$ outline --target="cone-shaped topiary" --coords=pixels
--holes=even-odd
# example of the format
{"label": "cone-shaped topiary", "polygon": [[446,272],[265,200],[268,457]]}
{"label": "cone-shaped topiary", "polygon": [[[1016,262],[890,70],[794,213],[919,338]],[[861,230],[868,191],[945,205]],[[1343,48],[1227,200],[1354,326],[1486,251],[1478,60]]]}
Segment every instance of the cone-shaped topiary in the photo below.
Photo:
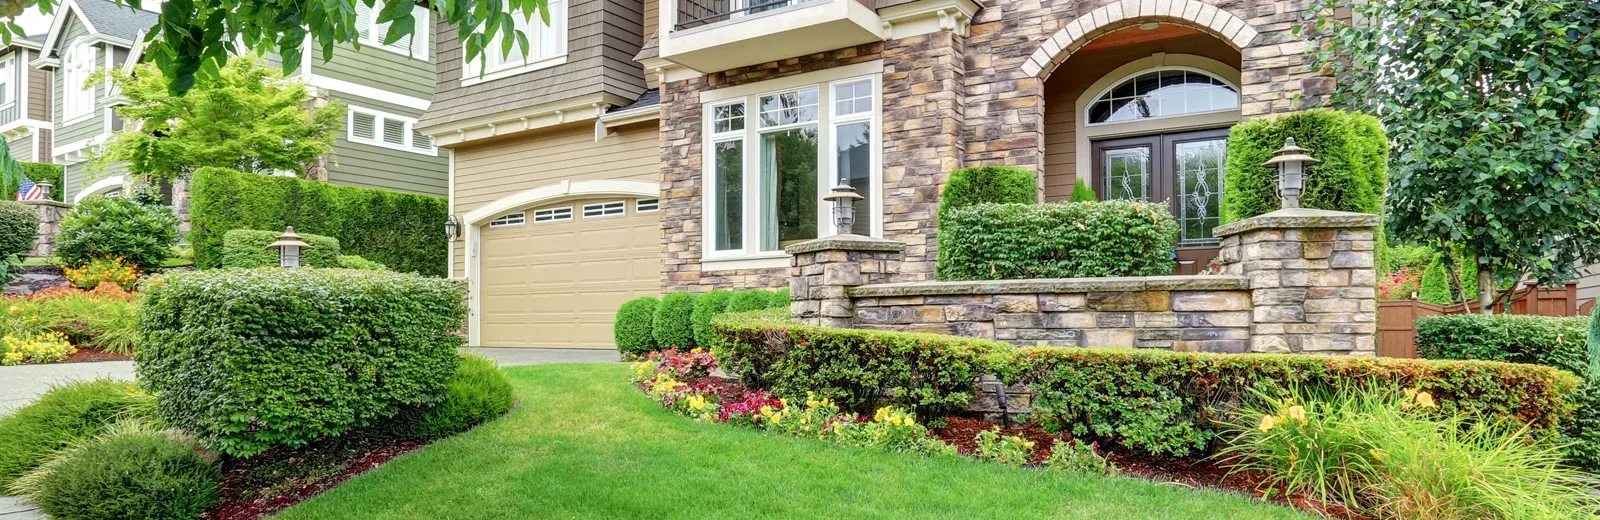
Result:
{"label": "cone-shaped topiary", "polygon": [[683,350],[695,348],[696,344],[691,320],[695,301],[695,294],[690,292],[674,292],[662,298],[654,313],[652,332],[658,348],[677,348]]}
{"label": "cone-shaped topiary", "polygon": [[1098,200],[1096,194],[1087,185],[1082,179],[1078,179],[1075,184],[1070,199],[1071,202],[1093,202]]}
{"label": "cone-shaped topiary", "polygon": [[1038,200],[1035,173],[1031,170],[1008,166],[985,166],[983,167],[959,169],[951,173],[941,194],[939,214],[943,215],[950,209],[982,203],[1034,203]]}
{"label": "cone-shaped topiary", "polygon": [[625,303],[619,308],[614,326],[614,340],[619,352],[640,355],[657,350],[652,325],[656,308],[660,300],[654,297],[641,297]]}
{"label": "cone-shaped topiary", "polygon": [[745,312],[761,310],[768,308],[772,300],[771,292],[762,290],[748,290],[736,292],[727,304],[726,312]]}
{"label": "cone-shaped topiary", "polygon": [[1451,291],[1442,257],[1437,256],[1425,271],[1422,278],[1418,299],[1424,302],[1440,305],[1452,303]]}
{"label": "cone-shaped topiary", "polygon": [[695,300],[691,316],[691,320],[694,337],[697,345],[710,346],[712,341],[711,319],[725,311],[729,300],[735,295],[732,291],[716,290],[701,295]]}

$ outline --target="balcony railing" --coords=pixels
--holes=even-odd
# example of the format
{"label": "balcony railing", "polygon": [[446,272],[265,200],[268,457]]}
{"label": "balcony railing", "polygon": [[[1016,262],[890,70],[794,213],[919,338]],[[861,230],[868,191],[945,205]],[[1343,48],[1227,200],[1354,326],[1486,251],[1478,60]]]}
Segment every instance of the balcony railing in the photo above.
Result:
{"label": "balcony railing", "polygon": [[814,0],[678,0],[678,22],[674,29],[679,31],[764,12],[809,2]]}

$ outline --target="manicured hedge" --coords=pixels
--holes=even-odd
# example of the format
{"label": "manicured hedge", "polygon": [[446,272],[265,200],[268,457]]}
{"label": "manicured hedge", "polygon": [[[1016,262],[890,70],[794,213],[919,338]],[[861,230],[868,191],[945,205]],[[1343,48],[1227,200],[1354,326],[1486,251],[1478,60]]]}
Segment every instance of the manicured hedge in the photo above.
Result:
{"label": "manicured hedge", "polygon": [[1377,214],[1382,210],[1384,187],[1387,181],[1388,141],[1380,123],[1371,116],[1328,109],[1318,109],[1253,120],[1232,127],[1229,138],[1224,187],[1223,222],[1231,222],[1274,211],[1282,207],[1277,188],[1277,171],[1262,165],[1291,137],[1321,163],[1307,167],[1301,207]]}
{"label": "manicured hedge", "polygon": [[652,334],[659,349],[676,348],[682,350],[694,349],[696,345],[691,319],[696,299],[696,294],[685,291],[679,291],[664,296],[656,308],[652,321]]}
{"label": "manicured hedge", "polygon": [[26,256],[35,244],[38,234],[38,223],[37,216],[33,209],[25,205],[7,200],[0,200],[0,264],[13,255]]}
{"label": "manicured hedge", "polygon": [[188,240],[194,245],[196,266],[203,269],[222,266],[224,233],[236,229],[281,230],[291,225],[299,232],[326,235],[338,239],[345,254],[359,255],[397,271],[436,276],[444,276],[448,243],[442,227],[448,216],[447,201],[438,197],[335,185],[291,178],[248,174],[217,168],[202,168],[193,175],[191,213],[192,231]]}
{"label": "manicured hedge", "polygon": [[1418,353],[1427,359],[1484,360],[1543,365],[1564,370],[1584,378],[1587,382],[1574,400],[1578,407],[1573,420],[1563,424],[1569,460],[1587,469],[1600,471],[1600,382],[1590,370],[1591,358],[1588,333],[1593,320],[1583,317],[1562,317],[1466,314],[1422,317],[1416,321]]}
{"label": "manicured hedge", "polygon": [[136,354],[138,378],[157,394],[160,414],[174,426],[194,432],[211,447],[234,456],[250,456],[277,445],[298,446],[319,438],[336,435],[393,415],[399,407],[438,403],[458,365],[459,331],[466,314],[462,283],[399,273],[310,268],[294,269],[267,268],[210,270],[175,274],[151,283],[144,293],[140,348]]}
{"label": "manicured hedge", "polygon": [[943,215],[951,210],[981,203],[1020,203],[1031,204],[1037,202],[1037,181],[1033,170],[1009,166],[985,166],[959,169],[950,174],[940,195],[939,215]]}
{"label": "manicured hedge", "polygon": [[972,398],[977,375],[990,371],[1009,384],[1024,383],[1036,393],[1031,422],[1159,455],[1181,456],[1211,451],[1217,441],[1219,420],[1250,396],[1251,388],[1330,387],[1353,384],[1398,386],[1426,390],[1434,395],[1442,412],[1510,418],[1547,431],[1572,415],[1571,395],[1580,383],[1573,375],[1550,367],[1482,361],[1444,361],[1299,355],[1179,353],[1164,351],[1090,348],[1018,348],[998,342],[951,336],[804,326],[773,312],[721,317],[713,322],[717,337],[714,350],[723,366],[753,386],[769,388],[782,397],[799,397],[809,390],[828,395],[857,411],[886,403],[913,407],[926,418],[962,406]]}
{"label": "manicured hedge", "polygon": [[746,290],[735,292],[730,298],[724,311],[734,313],[747,312],[771,308],[773,300],[772,292],[760,290]]}
{"label": "manicured hedge", "polygon": [[906,406],[924,417],[938,417],[967,405],[975,395],[977,378],[985,371],[984,357],[1011,347],[1003,344],[935,334],[890,333],[862,330],[805,326],[788,319],[788,310],[773,309],[765,311],[725,315],[712,321],[717,338],[711,349],[725,370],[737,374],[747,386],[770,389],[777,396],[803,401],[809,390],[833,399],[848,410],[869,415],[885,405]]}
{"label": "manicured hedge", "polygon": [[660,300],[654,297],[641,297],[624,303],[618,310],[614,323],[614,341],[619,353],[641,355],[658,349],[653,330],[653,323],[655,312]]}
{"label": "manicured hedge", "polygon": [[692,331],[697,345],[708,346],[712,344],[714,337],[711,327],[712,320],[725,312],[729,301],[735,293],[730,291],[714,290],[699,296],[695,301],[691,316]]}
{"label": "manicured hedge", "polygon": [[[65,184],[64,177],[64,166],[52,164],[19,161],[25,176],[36,183],[43,183],[47,182],[51,184],[51,199],[58,201],[64,201]],[[16,199],[17,181],[9,182],[0,182],[0,200],[12,201]]]}
{"label": "manicured hedge", "polygon": [[971,280],[1170,275],[1173,268],[1172,254],[1178,226],[1164,204],[1133,201],[1105,201],[1033,205],[1011,204],[981,204],[950,211],[941,218],[936,276],[941,280]]}
{"label": "manicured hedge", "polygon": [[[222,267],[241,268],[278,267],[280,263],[278,251],[269,247],[284,231],[272,231],[238,229],[229,231],[224,235]],[[320,267],[329,268],[342,267],[339,261],[341,245],[337,239],[320,235],[297,232],[311,248],[300,250],[302,267]]]}

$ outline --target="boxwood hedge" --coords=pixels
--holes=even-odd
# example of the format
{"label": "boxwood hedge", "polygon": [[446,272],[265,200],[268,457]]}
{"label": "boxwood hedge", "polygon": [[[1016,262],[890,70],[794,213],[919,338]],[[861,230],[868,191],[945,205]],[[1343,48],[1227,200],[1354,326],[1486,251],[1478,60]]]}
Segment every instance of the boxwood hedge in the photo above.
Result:
{"label": "boxwood hedge", "polygon": [[1164,203],[1114,200],[1110,201],[1042,204],[980,204],[952,210],[941,218],[936,275],[939,280],[972,280],[1170,275],[1173,268],[1173,249],[1178,227]]}
{"label": "boxwood hedge", "polygon": [[653,330],[653,323],[656,309],[661,301],[656,297],[641,297],[624,303],[618,310],[614,323],[614,342],[620,353],[641,355],[658,349]]}
{"label": "boxwood hedge", "polygon": [[194,173],[191,191],[191,233],[188,239],[194,247],[196,266],[203,269],[222,266],[224,234],[235,229],[280,230],[293,225],[298,232],[326,235],[338,239],[345,254],[359,255],[397,271],[436,276],[444,276],[448,243],[442,227],[448,216],[447,201],[439,197],[336,185],[320,182],[244,173],[218,168],[202,168]]}
{"label": "boxwood hedge", "polygon": [[296,268],[206,270],[175,274],[148,284],[142,306],[141,347],[136,354],[138,378],[158,395],[158,410],[173,426],[194,432],[212,448],[236,456],[250,456],[277,445],[299,446],[321,437],[333,436],[393,415],[399,407],[437,403],[456,368],[462,339],[456,334],[465,319],[464,288],[459,282],[391,272]]}
{"label": "boxwood hedge", "polygon": [[[268,248],[284,231],[271,231],[239,229],[228,231],[223,238],[223,267],[242,268],[277,267],[280,263],[278,250]],[[301,250],[301,267],[340,267],[340,242],[336,239],[316,234],[298,233],[311,248]]]}

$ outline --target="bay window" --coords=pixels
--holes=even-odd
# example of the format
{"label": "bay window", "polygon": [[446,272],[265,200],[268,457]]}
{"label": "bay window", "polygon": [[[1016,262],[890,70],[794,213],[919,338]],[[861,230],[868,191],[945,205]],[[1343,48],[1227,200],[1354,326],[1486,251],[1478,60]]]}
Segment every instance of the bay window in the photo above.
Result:
{"label": "bay window", "polygon": [[[706,104],[705,257],[709,260],[782,258],[786,246],[843,232],[871,236],[881,235],[881,185],[878,75],[827,82],[817,82],[745,95],[730,96]],[[820,198],[839,183],[852,186],[864,197],[855,208],[859,217],[850,229],[835,230],[830,208]]]}

